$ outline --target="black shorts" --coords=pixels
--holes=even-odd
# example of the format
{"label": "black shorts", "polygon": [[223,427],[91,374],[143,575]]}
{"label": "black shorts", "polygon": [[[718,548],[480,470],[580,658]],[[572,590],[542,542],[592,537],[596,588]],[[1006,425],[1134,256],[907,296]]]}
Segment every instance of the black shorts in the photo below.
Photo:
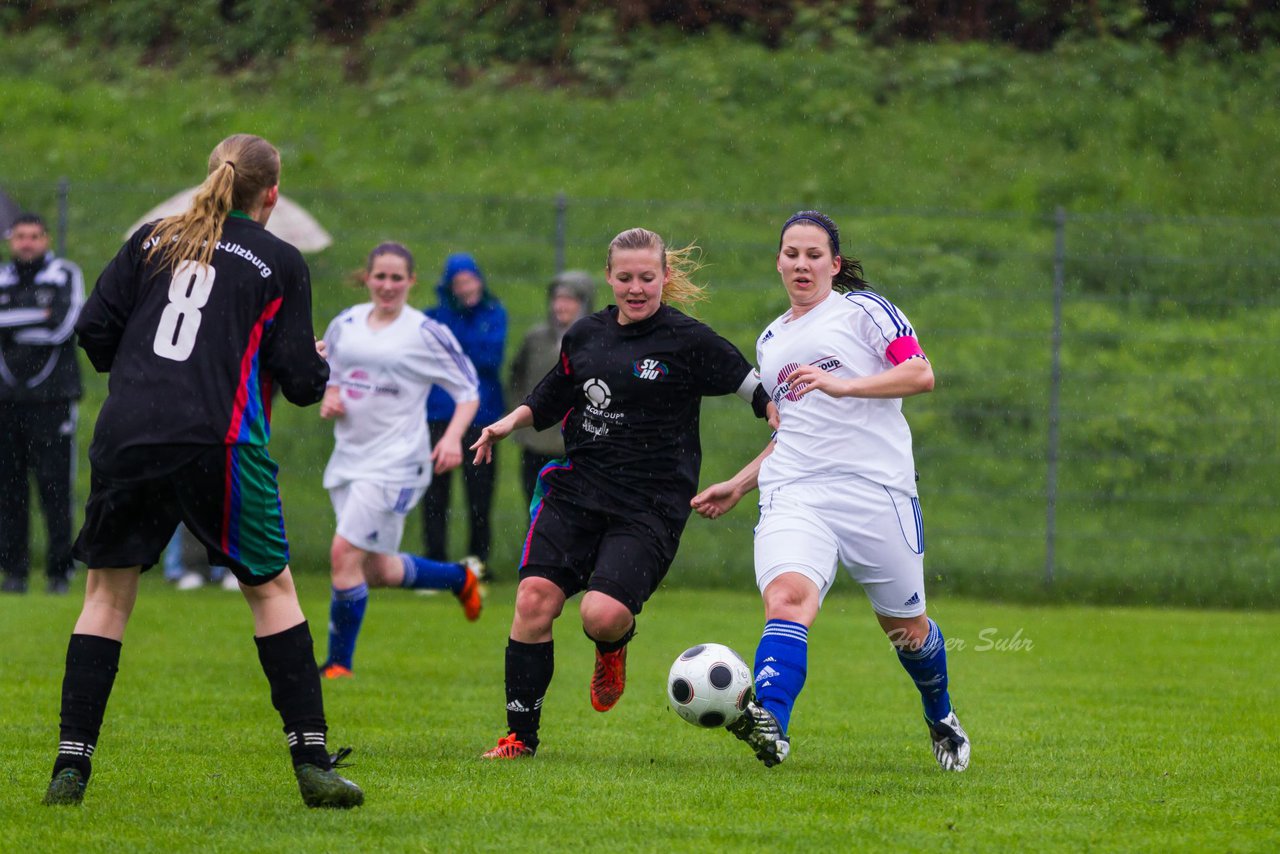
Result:
{"label": "black shorts", "polygon": [[600,591],[625,604],[633,614],[638,614],[665,576],[676,554],[684,523],[656,513],[588,508],[549,492],[531,506],[531,522],[521,558],[521,577],[544,577],[556,584],[568,598],[584,590]]}
{"label": "black shorts", "polygon": [[123,481],[103,476],[96,468],[91,475],[91,490],[85,511],[85,521],[73,547],[74,556],[92,569],[140,566],[145,570],[159,561],[180,520],[206,548],[210,564],[229,567],[241,583],[258,586],[277,577],[287,567],[289,552],[276,478],[278,468],[264,447],[248,445],[213,446],[196,451],[190,460],[171,473],[139,481]]}

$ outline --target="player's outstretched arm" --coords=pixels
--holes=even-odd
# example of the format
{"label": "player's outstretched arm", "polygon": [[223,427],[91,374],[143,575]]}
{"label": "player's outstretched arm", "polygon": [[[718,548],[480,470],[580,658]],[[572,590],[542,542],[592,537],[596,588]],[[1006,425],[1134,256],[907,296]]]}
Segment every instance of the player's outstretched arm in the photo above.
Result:
{"label": "player's outstretched arm", "polygon": [[533,425],[533,411],[528,405],[522,404],[501,419],[483,428],[480,438],[469,448],[476,452],[473,461],[476,465],[491,462],[492,458],[492,446],[508,436],[516,430]]}
{"label": "player's outstretched arm", "polygon": [[714,519],[727,513],[748,493],[757,487],[760,468],[764,460],[773,450],[775,443],[772,439],[760,454],[729,480],[711,485],[696,495],[691,500],[691,507],[705,518]]}

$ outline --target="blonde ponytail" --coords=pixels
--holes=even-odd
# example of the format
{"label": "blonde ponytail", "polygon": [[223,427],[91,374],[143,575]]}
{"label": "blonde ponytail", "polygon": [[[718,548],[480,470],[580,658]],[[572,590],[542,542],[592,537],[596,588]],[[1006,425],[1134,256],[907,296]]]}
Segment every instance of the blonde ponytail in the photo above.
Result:
{"label": "blonde ponytail", "polygon": [[209,156],[208,176],[197,190],[188,209],[183,213],[161,219],[151,233],[145,260],[171,272],[184,260],[192,260],[202,265],[210,264],[225,221],[232,210],[247,210],[259,204],[264,191],[278,184],[280,168],[279,153],[271,144],[259,137],[247,134],[235,134],[219,143]]}

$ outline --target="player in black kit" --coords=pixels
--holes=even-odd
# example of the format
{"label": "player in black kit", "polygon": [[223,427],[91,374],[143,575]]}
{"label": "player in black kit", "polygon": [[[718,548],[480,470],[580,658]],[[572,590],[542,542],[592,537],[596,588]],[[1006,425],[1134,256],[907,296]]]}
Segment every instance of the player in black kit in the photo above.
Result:
{"label": "player in black kit", "polygon": [[626,646],[635,633],[635,618],[665,575],[675,555],[696,488],[700,463],[699,420],[701,397],[739,393],[764,417],[769,402],[751,365],[735,347],[704,324],[665,304],[701,299],[702,289],[690,281],[690,250],[668,251],[660,235],[638,227],[621,233],[610,243],[605,272],[617,304],[577,321],[564,336],[559,361],[518,408],[485,429],[473,447],[477,464],[488,460],[492,445],[523,426],[539,429],[561,422],[567,455],[543,468],[531,507],[531,523],[523,551],[512,629],[506,653],[507,734],[484,757],[511,760],[536,753],[541,706],[554,670],[552,627],[567,598],[585,590],[580,609],[584,631],[596,644],[596,664],[591,683],[591,702],[596,711],[607,711],[619,700],[625,685]]}
{"label": "player in black kit", "polygon": [[137,596],[140,572],[155,564],[180,520],[205,545],[212,563],[228,566],[235,574],[252,611],[258,654],[286,733],[302,798],[308,806],[349,807],[362,803],[362,790],[336,773],[325,744],[326,723],[311,637],[293,586],[274,463],[267,452],[272,384],[278,382],[286,399],[301,406],[321,400],[329,371],[316,343],[311,319],[309,271],[299,252],[264,229],[277,202],[280,165],[278,150],[258,137],[238,133],[222,141],[209,156],[208,176],[186,212],[139,228],[103,271],[75,326],[79,341],[97,371],[110,373],[108,398],[101,409],[90,450],[91,490],[74,555],[89,566],[84,606],[69,643],[62,691],[60,743],[45,804],[77,804],[82,801],[102,720],[117,670],[124,631]]}

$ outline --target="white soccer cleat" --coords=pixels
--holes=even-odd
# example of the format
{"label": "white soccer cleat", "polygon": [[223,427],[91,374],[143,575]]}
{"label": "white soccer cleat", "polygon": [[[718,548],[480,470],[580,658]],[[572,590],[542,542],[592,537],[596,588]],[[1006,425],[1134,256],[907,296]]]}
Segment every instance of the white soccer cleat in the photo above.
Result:
{"label": "white soccer cleat", "polygon": [[926,718],[936,760],[943,770],[959,772],[964,771],[969,765],[971,742],[953,711],[940,721],[932,722]]}

